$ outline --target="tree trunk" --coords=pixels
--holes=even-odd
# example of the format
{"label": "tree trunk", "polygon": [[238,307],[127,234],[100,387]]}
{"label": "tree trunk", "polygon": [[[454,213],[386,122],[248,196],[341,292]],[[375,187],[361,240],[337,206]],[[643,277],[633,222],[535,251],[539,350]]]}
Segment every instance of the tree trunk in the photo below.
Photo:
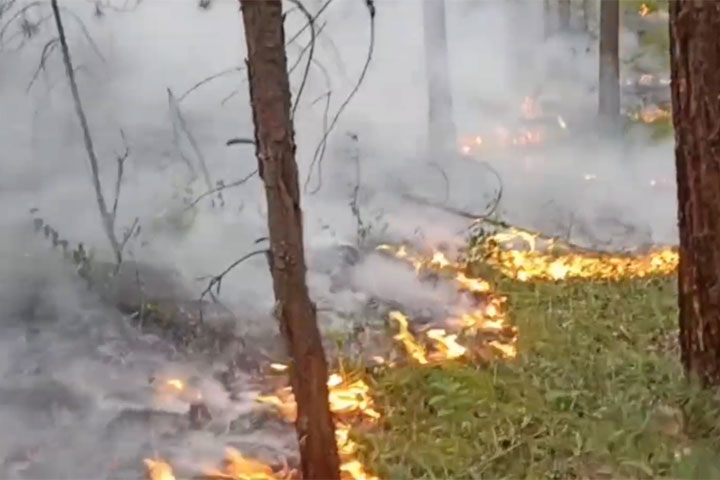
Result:
{"label": "tree trunk", "polygon": [[454,121],[449,67],[445,7],[445,0],[422,0],[424,25],[424,35],[426,74],[428,85],[428,152],[434,156],[454,151],[457,139]]}
{"label": "tree trunk", "polygon": [[303,249],[302,218],[295,150],[294,133],[290,112],[291,107],[281,0],[240,0],[244,24],[248,55],[247,62],[259,173],[265,185],[267,203],[270,246],[270,266],[276,303],[275,311],[293,363],[291,370],[291,382],[297,405],[296,427],[304,479],[339,479],[339,463],[333,423],[328,403],[327,367],[316,318],[316,307],[310,299],[306,283],[306,268]]}
{"label": "tree trunk", "polygon": [[678,193],[678,208],[680,243],[679,284],[679,320],[682,361],[686,371],[692,377],[698,377],[705,386],[720,385],[720,103],[720,13],[720,2],[710,1],[678,0],[670,2],[670,32],[672,104],[676,143],[675,151]]}
{"label": "tree trunk", "polygon": [[592,4],[591,0],[583,0],[583,27],[586,32],[591,32],[591,26]]}
{"label": "tree trunk", "polygon": [[570,29],[571,9],[571,4],[570,0],[558,0],[558,7],[559,27],[561,31],[567,31]]}
{"label": "tree trunk", "polygon": [[543,33],[545,40],[552,36],[554,28],[554,25],[550,0],[543,0]]}
{"label": "tree trunk", "polygon": [[599,96],[598,103],[600,115],[607,118],[611,123],[616,124],[620,113],[619,63],[619,0],[601,0],[600,7],[600,34],[599,57]]}

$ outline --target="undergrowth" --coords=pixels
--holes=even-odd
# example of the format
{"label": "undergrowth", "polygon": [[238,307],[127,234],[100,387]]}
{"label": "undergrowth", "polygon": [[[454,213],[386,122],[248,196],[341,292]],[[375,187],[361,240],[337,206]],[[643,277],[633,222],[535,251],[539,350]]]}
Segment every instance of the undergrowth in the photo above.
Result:
{"label": "undergrowth", "polygon": [[391,479],[420,478],[720,478],[720,459],[716,454],[720,439],[717,399],[684,381],[676,347],[676,305],[675,279],[666,278],[608,283],[580,282],[523,284],[506,279],[498,287],[508,296],[512,320],[519,328],[519,358],[480,368],[455,362],[433,367],[409,366],[389,370],[370,379],[383,420],[373,431],[360,434],[361,458],[379,477]]}

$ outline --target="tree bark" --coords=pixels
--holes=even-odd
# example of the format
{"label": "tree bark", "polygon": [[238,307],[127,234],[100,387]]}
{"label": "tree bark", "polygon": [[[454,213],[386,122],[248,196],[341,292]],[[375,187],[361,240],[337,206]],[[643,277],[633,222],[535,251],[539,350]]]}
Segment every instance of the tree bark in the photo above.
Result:
{"label": "tree bark", "polygon": [[570,0],[558,0],[558,9],[559,27],[561,31],[567,31],[570,29],[571,11],[571,4]]}
{"label": "tree bark", "polygon": [[619,8],[620,2],[616,0],[601,0],[600,9],[600,34],[599,57],[599,87],[598,110],[600,115],[607,118],[611,123],[616,123],[620,114],[619,62]]}
{"label": "tree bark", "polygon": [[445,0],[422,0],[424,27],[424,37],[426,72],[428,87],[428,149],[431,155],[435,156],[455,150],[456,142],[456,133],[454,121],[449,67],[445,7]]}
{"label": "tree bark", "polygon": [[676,142],[675,154],[676,162],[680,243],[679,284],[679,321],[682,362],[689,377],[697,377],[705,386],[720,385],[720,102],[720,2],[713,1],[676,0],[670,3],[670,36],[672,105]]}
{"label": "tree bark", "polygon": [[291,105],[281,0],[240,0],[248,54],[247,62],[251,105],[255,129],[256,151],[259,173],[265,185],[267,203],[270,246],[270,267],[276,304],[275,311],[293,363],[291,370],[291,383],[297,405],[296,426],[304,479],[339,479],[339,462],[332,418],[328,404],[327,365],[316,320],[316,308],[309,295],[306,283],[306,268],[303,249],[302,216],[297,166],[295,160],[294,130],[290,114]]}

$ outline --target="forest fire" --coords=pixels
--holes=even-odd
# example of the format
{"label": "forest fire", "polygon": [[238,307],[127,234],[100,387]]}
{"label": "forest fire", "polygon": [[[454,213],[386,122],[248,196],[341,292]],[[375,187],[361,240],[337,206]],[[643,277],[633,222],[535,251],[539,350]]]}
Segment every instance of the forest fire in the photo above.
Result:
{"label": "forest fire", "polygon": [[[376,249],[409,264],[419,277],[428,273],[445,276],[456,284],[457,290],[473,298],[473,307],[457,307],[444,321],[444,326],[415,332],[410,317],[397,309],[387,314],[397,329],[394,338],[413,362],[423,366],[456,359],[475,360],[474,351],[485,346],[503,359],[517,357],[517,328],[507,324],[505,298],[495,293],[490,281],[468,275],[465,264],[450,260],[443,252],[436,250],[426,254],[415,251],[406,245],[380,245]],[[633,256],[576,250],[560,241],[517,228],[508,228],[482,238],[469,252],[469,262],[479,258],[504,275],[521,281],[542,280],[552,281],[575,278],[614,280],[623,278],[670,274],[677,268],[678,252],[668,248]],[[358,446],[350,437],[351,426],[358,421],[377,422],[382,415],[375,409],[368,384],[361,379],[351,379],[334,372],[328,379],[330,411],[335,415],[336,440],[341,461],[341,476],[348,480],[377,480],[356,457]],[[286,467],[276,472],[266,463],[245,457],[233,449],[228,449],[223,468],[207,470],[202,478],[206,480],[261,480],[298,478],[298,472]],[[258,396],[257,402],[271,406],[287,421],[294,422],[298,409],[290,386],[276,389],[273,394]],[[181,379],[171,378],[158,383],[158,391],[189,400],[199,396]],[[175,480],[172,468],[162,459],[145,459],[148,480]],[[268,368],[275,373],[287,373],[289,366],[279,363],[271,363]],[[384,358],[375,356],[377,364],[387,363]]]}
{"label": "forest fire", "polygon": [[227,448],[225,461],[222,469],[209,469],[203,476],[203,480],[271,480],[293,478],[297,475],[295,471],[290,469],[286,466],[281,472],[274,472],[270,466],[256,460],[244,457],[236,450],[232,448]]}
{"label": "forest fire", "polygon": [[[452,262],[441,252],[437,251],[430,255],[424,257],[418,254],[410,254],[406,246],[395,247],[388,245],[380,245],[376,249],[392,254],[396,257],[411,264],[418,273],[425,269],[450,272],[457,285],[458,290],[482,297],[475,300],[476,306],[468,311],[461,311],[445,320],[447,327],[457,330],[448,334],[447,328],[435,328],[425,331],[422,340],[413,333],[408,316],[399,311],[390,311],[389,318],[397,323],[398,332],[393,338],[401,343],[409,356],[419,364],[435,363],[467,356],[474,345],[460,343],[480,334],[503,333],[510,337],[502,342],[496,339],[486,344],[505,357],[514,357],[516,353],[514,345],[517,330],[507,325],[504,310],[505,298],[494,294],[489,282],[480,278],[467,277],[462,265]],[[461,336],[463,341],[457,341]]]}
{"label": "forest fire", "polygon": [[[351,381],[336,373],[332,373],[329,377],[327,384],[329,388],[328,398],[331,411],[335,414],[336,420],[335,430],[337,446],[341,459],[341,469],[344,478],[355,480],[378,480],[366,471],[364,467],[355,457],[358,445],[348,437],[351,427],[348,421],[359,417],[374,422],[380,418],[380,414],[374,408],[369,386],[361,379]],[[261,403],[271,405],[276,408],[282,417],[289,422],[294,422],[297,415],[297,407],[291,387],[284,387],[279,389],[272,395],[259,396],[256,400]]]}
{"label": "forest fire", "polygon": [[[556,240],[544,238],[518,229],[511,229],[510,231],[496,234],[488,237],[476,247],[474,256],[479,256],[506,276],[522,281],[527,281],[536,279],[553,281],[576,278],[603,280],[617,280],[625,278],[642,278],[657,275],[670,275],[677,269],[679,258],[678,252],[671,248],[656,249],[642,254],[612,254],[600,252],[582,252],[566,251],[562,253],[554,252],[556,246],[560,246],[563,250],[568,250],[567,245],[559,245]],[[520,240],[526,249],[504,248],[506,244]],[[544,248],[538,248],[539,241],[544,243]]]}

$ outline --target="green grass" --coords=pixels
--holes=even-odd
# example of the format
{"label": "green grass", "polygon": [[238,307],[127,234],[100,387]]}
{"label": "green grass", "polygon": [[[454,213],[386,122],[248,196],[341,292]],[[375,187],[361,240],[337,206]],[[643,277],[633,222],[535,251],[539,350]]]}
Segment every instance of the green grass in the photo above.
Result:
{"label": "green grass", "polygon": [[455,363],[432,367],[409,366],[389,370],[370,379],[383,419],[373,431],[360,435],[362,461],[384,479],[429,478],[646,478],[662,476],[676,478],[720,478],[720,421],[718,401],[685,382],[673,343],[676,333],[675,280],[666,278],[618,283],[569,282],[564,284],[501,282],[499,289],[509,296],[511,315],[520,332],[518,359],[484,368]]}

